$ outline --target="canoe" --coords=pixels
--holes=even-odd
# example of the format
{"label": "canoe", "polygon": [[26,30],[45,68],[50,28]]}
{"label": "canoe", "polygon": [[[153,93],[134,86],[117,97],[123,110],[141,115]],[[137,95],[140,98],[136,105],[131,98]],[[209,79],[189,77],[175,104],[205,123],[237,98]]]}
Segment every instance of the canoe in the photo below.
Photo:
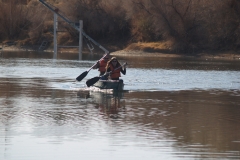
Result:
{"label": "canoe", "polygon": [[98,88],[101,89],[108,89],[119,90],[123,90],[124,86],[123,80],[119,79],[121,80],[100,80],[93,85],[93,86]]}

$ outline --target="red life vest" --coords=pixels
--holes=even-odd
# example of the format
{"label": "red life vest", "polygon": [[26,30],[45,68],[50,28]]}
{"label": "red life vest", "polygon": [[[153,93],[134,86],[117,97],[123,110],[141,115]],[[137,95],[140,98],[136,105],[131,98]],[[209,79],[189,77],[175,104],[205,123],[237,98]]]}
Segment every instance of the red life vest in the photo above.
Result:
{"label": "red life vest", "polygon": [[104,59],[103,59],[99,61],[99,67],[98,71],[103,72],[107,71],[106,70],[107,61],[106,63]]}
{"label": "red life vest", "polygon": [[[115,69],[112,64],[110,64],[110,68],[112,72],[111,73],[110,75],[111,79],[116,78],[122,77],[121,76],[121,72],[120,74],[121,69],[122,68],[120,68],[116,70],[113,69]],[[117,67],[116,66],[116,68],[117,68]]]}

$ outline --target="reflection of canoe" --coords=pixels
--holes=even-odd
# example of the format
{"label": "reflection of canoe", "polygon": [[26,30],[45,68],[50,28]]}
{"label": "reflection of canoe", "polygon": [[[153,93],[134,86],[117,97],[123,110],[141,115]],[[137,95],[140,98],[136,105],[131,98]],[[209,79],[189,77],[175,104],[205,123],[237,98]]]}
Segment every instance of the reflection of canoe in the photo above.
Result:
{"label": "reflection of canoe", "polygon": [[123,80],[100,80],[97,82],[92,86],[102,89],[108,89],[119,90],[123,90],[124,85]]}

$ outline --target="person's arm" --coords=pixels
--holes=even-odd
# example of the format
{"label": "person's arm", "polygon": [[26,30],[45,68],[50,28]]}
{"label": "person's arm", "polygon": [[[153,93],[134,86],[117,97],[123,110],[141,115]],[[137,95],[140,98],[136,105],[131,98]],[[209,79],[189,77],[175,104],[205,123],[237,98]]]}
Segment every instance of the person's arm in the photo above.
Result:
{"label": "person's arm", "polygon": [[105,77],[109,76],[109,72],[111,71],[110,66],[106,71],[103,76]]}
{"label": "person's arm", "polygon": [[125,75],[126,73],[126,68],[122,69],[124,68],[121,68],[121,73]]}
{"label": "person's arm", "polygon": [[111,67],[107,68],[106,72],[111,72],[111,68],[109,68]]}
{"label": "person's arm", "polygon": [[99,60],[93,68],[94,69],[95,69],[99,68],[100,64],[99,65]]}
{"label": "person's arm", "polygon": [[126,73],[126,64],[124,64],[121,69],[121,73],[125,75]]}

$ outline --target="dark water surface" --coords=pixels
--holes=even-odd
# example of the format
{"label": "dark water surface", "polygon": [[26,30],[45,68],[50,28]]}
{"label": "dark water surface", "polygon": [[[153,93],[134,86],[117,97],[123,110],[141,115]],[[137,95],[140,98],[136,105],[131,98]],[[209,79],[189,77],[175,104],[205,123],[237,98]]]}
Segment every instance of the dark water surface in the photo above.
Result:
{"label": "dark water surface", "polygon": [[124,92],[117,92],[97,91],[85,86],[86,80],[99,74],[97,70],[91,70],[83,81],[75,83],[75,78],[93,65],[99,57],[97,56],[84,55],[83,60],[79,61],[76,54],[59,54],[58,59],[52,60],[52,54],[46,53],[16,52],[12,53],[5,52],[1,54],[0,65],[0,159],[7,160],[61,160],[98,159],[131,160],[135,159],[142,160],[149,159],[153,160],[166,159],[240,159],[240,60],[223,60],[180,58],[118,57],[121,62],[128,62],[127,74],[123,76],[125,87]]}

